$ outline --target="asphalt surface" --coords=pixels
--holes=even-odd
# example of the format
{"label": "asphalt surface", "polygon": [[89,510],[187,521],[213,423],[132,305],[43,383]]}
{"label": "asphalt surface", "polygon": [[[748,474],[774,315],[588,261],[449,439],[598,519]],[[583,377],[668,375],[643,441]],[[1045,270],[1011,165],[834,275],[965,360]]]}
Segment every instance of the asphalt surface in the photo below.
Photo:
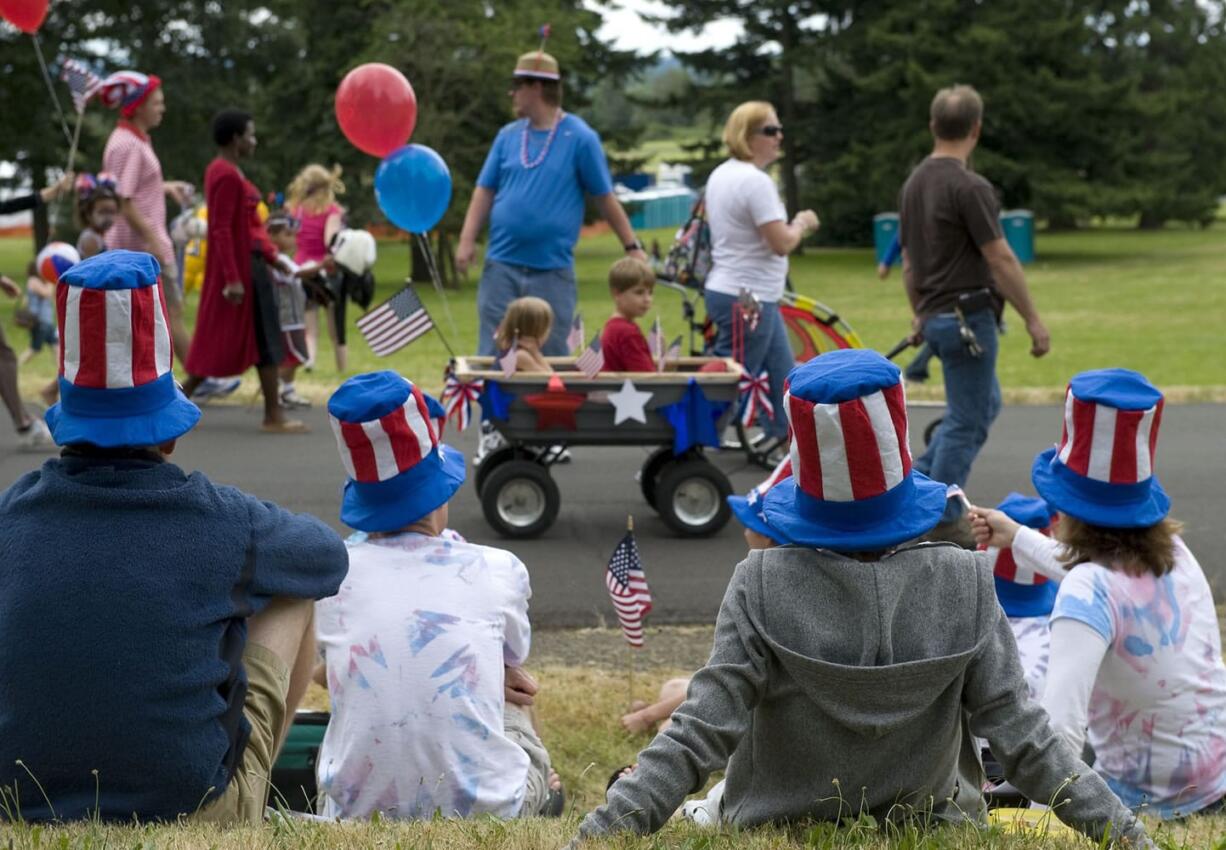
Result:
{"label": "asphalt surface", "polygon": [[[705,539],[676,538],[643,500],[635,475],[651,449],[633,447],[575,448],[573,463],[553,468],[562,496],[561,514],[552,528],[536,540],[509,542],[497,537],[485,523],[474,487],[468,481],[451,502],[451,526],[475,542],[511,548],[528,566],[533,585],[532,618],[537,627],[587,626],[614,622],[602,577],[606,564],[632,513],[639,547],[655,601],[652,623],[709,623],[714,619],[728,579],[746,549],[735,518],[721,533]],[[258,432],[259,412],[253,407],[215,406],[206,408],[201,424],[181,442],[173,460],[185,468],[202,470],[216,481],[234,485],[293,510],[311,512],[344,533],[337,516],[342,470],[326,415],[319,409],[304,412],[313,432],[305,436],[272,436]],[[1174,504],[1173,515],[1186,523],[1185,538],[1209,575],[1218,602],[1226,602],[1226,561],[1218,534],[1226,516],[1226,406],[1210,405],[1167,406],[1157,456],[1157,471]],[[993,505],[1013,489],[1032,494],[1028,473],[1035,453],[1059,439],[1061,414],[1055,406],[1006,408],[997,421],[966,488],[973,501]],[[49,455],[18,452],[13,431],[0,426],[0,486],[6,487]],[[766,475],[734,452],[713,453],[714,462],[728,473],[736,492],[745,492]],[[471,456],[476,443],[476,427],[459,436],[449,429],[445,439]],[[916,450],[923,427],[938,412],[923,408],[913,410],[911,432]]]}

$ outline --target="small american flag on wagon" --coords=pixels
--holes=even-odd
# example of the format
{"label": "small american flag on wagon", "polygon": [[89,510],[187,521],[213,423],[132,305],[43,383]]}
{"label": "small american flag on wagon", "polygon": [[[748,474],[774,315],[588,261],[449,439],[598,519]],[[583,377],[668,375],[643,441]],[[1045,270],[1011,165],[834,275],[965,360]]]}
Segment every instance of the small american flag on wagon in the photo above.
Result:
{"label": "small american flag on wagon", "polygon": [[600,335],[596,334],[586,349],[576,358],[575,367],[589,379],[594,378],[603,368],[605,362],[600,340]]}
{"label": "small american flag on wagon", "polygon": [[381,357],[387,356],[402,348],[430,331],[434,324],[416,292],[409,285],[401,291],[358,319],[356,324],[374,354]]}
{"label": "small american flag on wagon", "polygon": [[60,79],[67,83],[72,95],[73,104],[77,112],[83,112],[88,101],[98,90],[102,84],[102,80],[97,76],[81,61],[69,58],[62,61],[60,73]]}
{"label": "small american flag on wagon", "polygon": [[612,554],[606,573],[606,584],[625,638],[632,647],[639,648],[643,647],[643,617],[652,610],[652,598],[638,553],[633,531],[627,531]]}
{"label": "small american flag on wagon", "polygon": [[568,352],[574,352],[582,346],[585,338],[585,331],[583,319],[581,314],[576,313],[567,337],[567,346]]}

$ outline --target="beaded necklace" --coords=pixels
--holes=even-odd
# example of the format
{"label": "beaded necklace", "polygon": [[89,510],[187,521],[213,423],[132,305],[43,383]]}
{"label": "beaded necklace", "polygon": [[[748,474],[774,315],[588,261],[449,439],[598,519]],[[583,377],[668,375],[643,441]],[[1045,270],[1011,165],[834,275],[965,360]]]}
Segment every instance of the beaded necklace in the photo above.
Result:
{"label": "beaded necklace", "polygon": [[565,114],[563,110],[559,109],[554,123],[548,135],[540,152],[534,160],[529,161],[528,154],[529,133],[531,125],[531,119],[524,119],[524,125],[521,136],[521,165],[526,169],[534,169],[543,163],[548,154],[562,120]]}

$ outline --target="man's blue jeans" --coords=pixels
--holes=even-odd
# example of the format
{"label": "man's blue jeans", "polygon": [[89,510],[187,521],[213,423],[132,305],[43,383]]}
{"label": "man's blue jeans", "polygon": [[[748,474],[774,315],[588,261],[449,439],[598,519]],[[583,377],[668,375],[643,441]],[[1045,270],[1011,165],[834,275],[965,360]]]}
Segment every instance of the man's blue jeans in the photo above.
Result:
{"label": "man's blue jeans", "polygon": [[[921,332],[942,364],[947,406],[944,417],[926,451],[914,463],[914,468],[935,480],[945,484],[965,485],[975,458],[987,439],[990,426],[1001,410],[1001,393],[995,370],[998,351],[998,335],[995,314],[987,308],[965,316],[966,324],[974,332],[983,351],[979,357],[972,357],[962,341],[956,316],[952,314],[940,314],[925,321]],[[963,507],[959,499],[950,499],[942,521],[952,521],[961,515]]]}
{"label": "man's blue jeans", "polygon": [[[771,437],[786,437],[788,430],[787,417],[783,405],[785,379],[796,362],[789,340],[787,328],[780,312],[778,303],[762,302],[758,326],[752,331],[743,323],[744,339],[743,364],[749,373],[756,377],[765,368],[769,375],[771,401],[774,407],[774,419],[769,420],[760,412],[757,424]],[[738,301],[737,297],[707,290],[704,294],[708,317],[715,323],[718,331],[712,352],[718,356],[732,356],[734,306]]]}
{"label": "man's blue jeans", "polygon": [[520,297],[535,296],[547,301],[553,310],[554,320],[548,340],[542,347],[542,353],[547,356],[565,356],[569,354],[566,341],[573,319],[577,297],[576,282],[573,267],[545,270],[512,265],[493,260],[486,260],[483,267],[477,298],[479,325],[478,355],[493,356],[497,354],[494,335],[511,302]]}

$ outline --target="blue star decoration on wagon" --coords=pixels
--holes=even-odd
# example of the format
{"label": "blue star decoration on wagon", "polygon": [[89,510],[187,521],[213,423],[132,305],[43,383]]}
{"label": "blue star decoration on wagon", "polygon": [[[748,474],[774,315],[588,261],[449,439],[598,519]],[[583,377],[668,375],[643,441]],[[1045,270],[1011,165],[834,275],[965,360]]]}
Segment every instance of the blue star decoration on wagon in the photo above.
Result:
{"label": "blue star decoration on wagon", "polygon": [[656,408],[674,427],[674,454],[680,455],[693,446],[699,444],[714,447],[721,445],[717,423],[729,406],[729,402],[712,402],[706,397],[697,381],[691,377],[680,401]]}

